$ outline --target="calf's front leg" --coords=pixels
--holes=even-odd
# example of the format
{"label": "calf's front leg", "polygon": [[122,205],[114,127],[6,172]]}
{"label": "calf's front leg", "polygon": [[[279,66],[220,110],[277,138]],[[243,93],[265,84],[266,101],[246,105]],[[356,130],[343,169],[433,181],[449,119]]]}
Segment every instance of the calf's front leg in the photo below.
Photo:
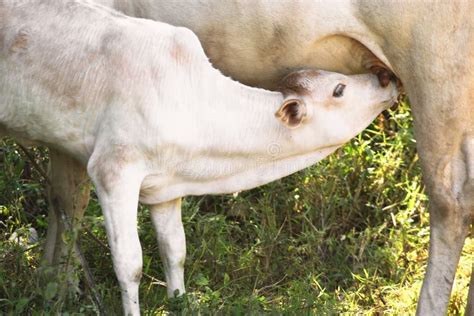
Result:
{"label": "calf's front leg", "polygon": [[94,157],[87,168],[95,185],[104,216],[108,240],[110,246],[114,268],[121,290],[122,302],[125,315],[140,315],[138,290],[142,272],[142,252],[137,229],[137,212],[140,186],[144,176],[137,165],[124,165],[120,162],[114,162],[114,157],[107,157],[107,161],[102,157]]}
{"label": "calf's front leg", "polygon": [[184,265],[186,253],[186,246],[184,229],[182,224],[181,215],[181,198],[164,203],[157,204],[149,206],[152,220],[156,233],[160,253],[164,267],[165,276],[167,283],[167,289],[168,297],[180,296],[185,293],[184,278]]}

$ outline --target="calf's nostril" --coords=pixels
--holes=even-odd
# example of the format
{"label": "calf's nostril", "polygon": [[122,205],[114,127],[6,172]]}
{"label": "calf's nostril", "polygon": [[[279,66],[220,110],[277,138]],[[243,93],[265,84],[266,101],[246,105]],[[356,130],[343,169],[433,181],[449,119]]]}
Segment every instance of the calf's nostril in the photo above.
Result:
{"label": "calf's nostril", "polygon": [[386,68],[379,66],[372,66],[370,69],[371,72],[377,76],[379,83],[382,87],[387,87],[390,83],[391,80],[396,80],[396,76],[389,70]]}
{"label": "calf's nostril", "polygon": [[376,75],[377,75],[379,82],[382,87],[387,87],[394,76],[387,70],[385,69],[380,70],[382,71],[378,71]]}

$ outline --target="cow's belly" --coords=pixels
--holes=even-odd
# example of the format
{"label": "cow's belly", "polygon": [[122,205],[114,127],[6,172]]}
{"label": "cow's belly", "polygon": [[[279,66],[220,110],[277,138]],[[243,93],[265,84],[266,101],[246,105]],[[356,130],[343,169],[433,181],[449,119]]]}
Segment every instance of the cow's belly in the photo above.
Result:
{"label": "cow's belly", "polygon": [[160,0],[140,0],[134,1],[122,0],[114,2],[115,8],[128,15],[148,18],[178,26],[184,26],[196,33],[213,65],[225,74],[247,85],[258,86],[263,88],[274,89],[281,78],[295,69],[313,67],[348,74],[367,72],[365,67],[368,60],[375,58],[366,47],[351,38],[360,39],[356,36],[342,36],[344,27],[356,35],[364,32],[354,19],[348,20],[350,6],[343,2],[328,6],[327,3],[315,1],[278,1],[272,2],[264,1],[246,2],[229,0],[181,1],[172,3]]}
{"label": "cow's belly", "polygon": [[292,50],[290,46],[272,52],[270,48],[263,48],[256,45],[247,47],[245,51],[232,51],[232,44],[227,37],[216,37],[212,40],[208,39],[213,36],[205,34],[200,38],[204,48],[213,65],[226,75],[247,85],[271,89],[277,88],[279,81],[287,74],[297,69],[308,68],[315,68],[347,74],[354,74],[367,73],[366,64],[370,64],[371,59],[374,58],[370,51],[357,41],[343,36],[332,36],[309,42],[298,50]]}

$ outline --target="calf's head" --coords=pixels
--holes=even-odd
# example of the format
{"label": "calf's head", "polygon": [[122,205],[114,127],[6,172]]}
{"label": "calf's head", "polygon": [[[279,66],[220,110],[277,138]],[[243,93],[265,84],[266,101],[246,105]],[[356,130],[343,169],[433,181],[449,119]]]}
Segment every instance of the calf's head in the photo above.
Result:
{"label": "calf's head", "polygon": [[316,70],[302,70],[290,74],[281,81],[280,88],[285,97],[285,101],[274,115],[290,129],[294,129],[295,140],[307,143],[317,147],[323,147],[341,145],[364,129],[381,112],[395,103],[398,95],[396,83],[391,80],[387,85],[382,86],[377,76],[372,74],[367,74],[347,76],[342,74]]}

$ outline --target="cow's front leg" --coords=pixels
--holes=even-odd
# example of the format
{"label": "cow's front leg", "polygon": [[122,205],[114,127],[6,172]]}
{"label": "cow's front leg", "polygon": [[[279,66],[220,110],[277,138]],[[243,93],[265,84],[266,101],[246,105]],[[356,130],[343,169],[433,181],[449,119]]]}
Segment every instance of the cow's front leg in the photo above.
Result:
{"label": "cow's front leg", "polygon": [[140,315],[138,290],[142,272],[142,252],[137,229],[137,211],[140,187],[142,181],[144,177],[140,167],[130,164],[124,165],[123,161],[118,161],[112,156],[105,157],[94,157],[89,164],[88,171],[95,185],[104,216],[108,240],[111,250],[114,268],[121,290],[122,302],[125,315]]}
{"label": "cow's front leg", "polygon": [[169,202],[152,205],[150,207],[151,218],[156,232],[160,253],[164,267],[165,275],[167,283],[167,292],[169,297],[179,296],[185,293],[184,280],[184,266],[186,251],[185,235],[181,217],[181,199],[177,199]]}

